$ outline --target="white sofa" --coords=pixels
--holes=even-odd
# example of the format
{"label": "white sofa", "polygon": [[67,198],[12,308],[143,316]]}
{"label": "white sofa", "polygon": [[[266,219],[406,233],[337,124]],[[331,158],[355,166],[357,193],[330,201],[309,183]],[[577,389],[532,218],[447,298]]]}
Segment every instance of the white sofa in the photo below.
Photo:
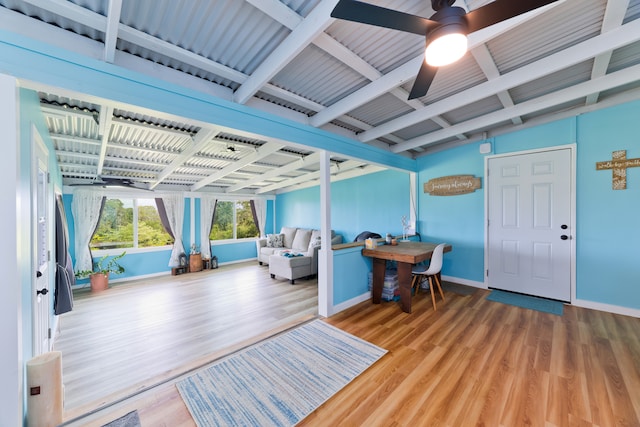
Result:
{"label": "white sofa", "polygon": [[[320,231],[305,228],[283,227],[278,235],[269,235],[256,241],[258,261],[260,265],[268,264],[271,277],[283,277],[290,280],[292,285],[297,278],[313,276],[317,274],[318,255],[317,254],[320,247]],[[342,243],[342,236],[332,231],[331,245]]]}

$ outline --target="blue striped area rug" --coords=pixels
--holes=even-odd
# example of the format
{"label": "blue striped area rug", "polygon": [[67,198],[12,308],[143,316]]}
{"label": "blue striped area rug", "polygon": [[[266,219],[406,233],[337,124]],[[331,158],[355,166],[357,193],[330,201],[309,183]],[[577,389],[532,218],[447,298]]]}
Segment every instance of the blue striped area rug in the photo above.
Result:
{"label": "blue striped area rug", "polygon": [[314,320],[251,346],[218,361],[176,384],[185,403],[198,426],[292,426],[304,418],[383,356],[387,351],[319,320]]}
{"label": "blue striped area rug", "polygon": [[494,289],[486,298],[487,300],[539,311],[558,315],[562,317],[564,304],[561,302],[538,297],[525,295],[512,292],[501,291]]}

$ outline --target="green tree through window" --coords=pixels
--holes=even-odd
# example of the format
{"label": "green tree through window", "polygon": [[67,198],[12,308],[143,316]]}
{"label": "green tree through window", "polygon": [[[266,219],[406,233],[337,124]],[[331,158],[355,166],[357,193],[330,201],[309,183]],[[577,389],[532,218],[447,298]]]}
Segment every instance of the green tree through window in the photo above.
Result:
{"label": "green tree through window", "polygon": [[154,199],[126,199],[108,198],[103,208],[98,226],[91,242],[91,249],[99,249],[132,248],[138,247],[143,248],[163,246],[173,244],[173,238],[163,229]]}
{"label": "green tree through window", "polygon": [[251,238],[257,237],[259,234],[258,228],[254,221],[250,205],[250,201],[218,201],[216,205],[216,210],[210,235],[210,240],[221,240]]}

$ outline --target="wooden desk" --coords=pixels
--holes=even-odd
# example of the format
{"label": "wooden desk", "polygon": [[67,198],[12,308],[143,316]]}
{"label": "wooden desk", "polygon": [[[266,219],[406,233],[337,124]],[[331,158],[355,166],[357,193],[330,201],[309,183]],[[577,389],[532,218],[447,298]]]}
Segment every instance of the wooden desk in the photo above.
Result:
{"label": "wooden desk", "polygon": [[[373,275],[372,302],[378,305],[381,301],[382,290],[387,260],[396,261],[398,270],[398,277],[402,310],[411,314],[411,271],[413,265],[420,262],[431,258],[433,251],[437,245],[436,243],[420,242],[411,242],[399,242],[397,246],[387,245],[380,245],[373,249],[363,249],[362,254],[373,258]],[[443,252],[448,252],[452,250],[452,245],[446,245]]]}

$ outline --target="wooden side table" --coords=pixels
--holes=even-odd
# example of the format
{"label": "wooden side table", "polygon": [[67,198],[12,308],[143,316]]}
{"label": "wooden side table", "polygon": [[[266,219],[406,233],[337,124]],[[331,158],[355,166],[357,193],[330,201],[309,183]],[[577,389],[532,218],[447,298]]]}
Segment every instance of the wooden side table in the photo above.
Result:
{"label": "wooden side table", "polygon": [[189,271],[192,272],[196,272],[201,271],[203,266],[202,263],[202,258],[201,254],[191,254],[189,257]]}

